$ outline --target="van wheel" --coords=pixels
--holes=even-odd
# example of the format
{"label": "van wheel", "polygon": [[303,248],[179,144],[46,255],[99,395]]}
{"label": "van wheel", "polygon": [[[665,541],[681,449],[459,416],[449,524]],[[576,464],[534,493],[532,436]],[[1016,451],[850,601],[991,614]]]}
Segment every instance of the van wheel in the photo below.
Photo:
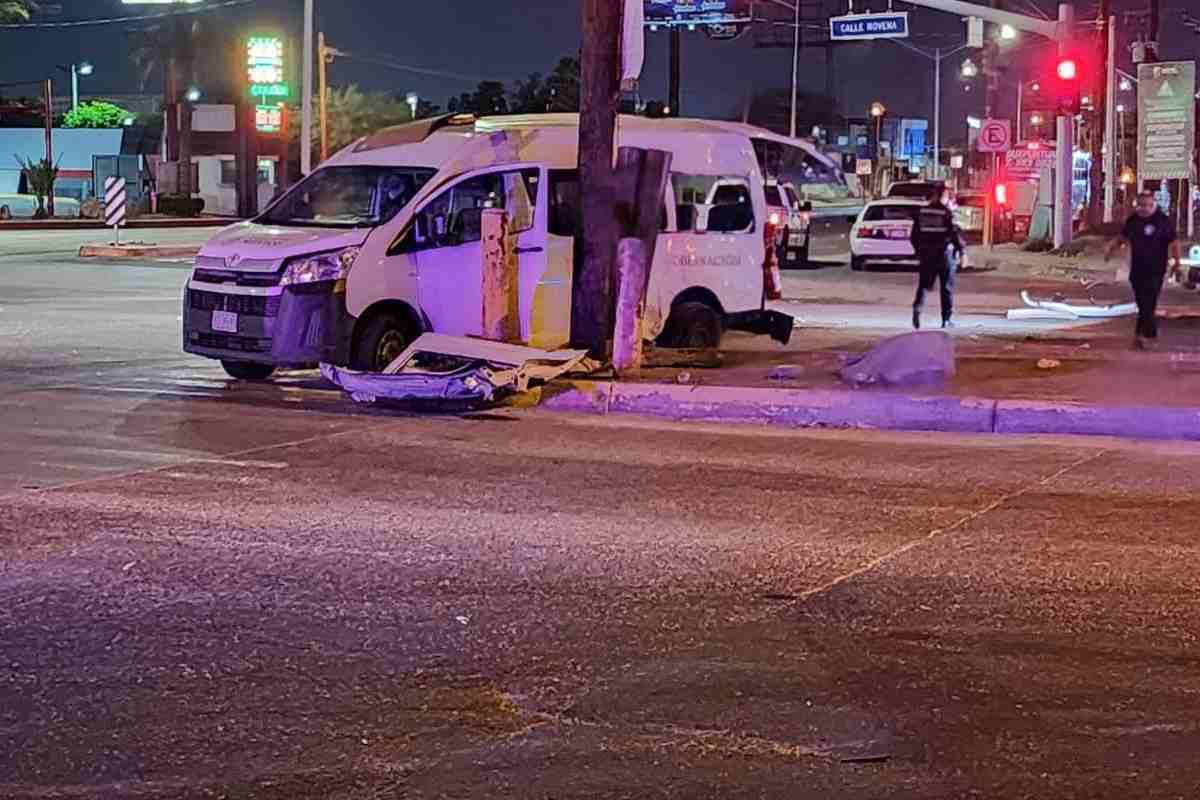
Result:
{"label": "van wheel", "polygon": [[228,375],[238,380],[259,381],[266,380],[274,373],[275,369],[273,365],[254,362],[227,360],[222,360],[221,365]]}
{"label": "van wheel", "polygon": [[865,258],[858,256],[852,256],[850,266],[853,271],[863,271],[865,264]]}
{"label": "van wheel", "polygon": [[694,301],[681,303],[672,307],[664,329],[656,341],[661,347],[687,349],[702,349],[718,347],[723,333],[723,323],[719,313],[706,304]]}
{"label": "van wheel", "polygon": [[410,345],[412,340],[405,320],[399,316],[385,312],[374,315],[365,325],[357,337],[351,357],[351,367],[356,370],[366,372],[381,372]]}

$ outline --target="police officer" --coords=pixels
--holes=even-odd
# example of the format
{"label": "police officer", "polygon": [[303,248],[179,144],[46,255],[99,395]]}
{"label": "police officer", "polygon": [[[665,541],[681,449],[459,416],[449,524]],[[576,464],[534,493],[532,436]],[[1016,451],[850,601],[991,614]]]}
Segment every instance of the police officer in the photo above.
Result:
{"label": "police officer", "polygon": [[911,236],[912,245],[919,260],[919,281],[914,301],[912,320],[914,329],[919,329],[921,313],[926,293],[931,290],[935,282],[940,282],[940,296],[943,328],[950,327],[953,308],[953,297],[956,262],[962,255],[964,248],[960,232],[954,221],[953,213],[945,202],[946,189],[942,187],[932,193],[929,204],[920,208],[915,215]]}
{"label": "police officer", "polygon": [[1181,251],[1175,228],[1170,219],[1158,206],[1153,191],[1139,192],[1135,213],[1128,218],[1119,237],[1110,243],[1105,254],[1106,262],[1118,250],[1127,244],[1131,251],[1129,276],[1138,310],[1134,347],[1149,350],[1157,337],[1156,310],[1158,300],[1166,274],[1170,255],[1175,272],[1181,270]]}

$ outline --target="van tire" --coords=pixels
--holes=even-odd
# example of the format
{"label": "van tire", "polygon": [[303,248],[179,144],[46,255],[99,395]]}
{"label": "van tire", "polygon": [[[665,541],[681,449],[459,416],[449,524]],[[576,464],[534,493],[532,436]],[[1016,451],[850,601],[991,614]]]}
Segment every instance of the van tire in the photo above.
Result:
{"label": "van tire", "polygon": [[852,256],[850,263],[851,270],[856,271],[863,271],[865,264],[865,258],[858,256]]}
{"label": "van tire", "polygon": [[375,314],[368,320],[355,338],[350,365],[352,369],[364,372],[380,372],[411,344],[414,338],[410,332],[408,322],[402,316],[386,311]]}
{"label": "van tire", "polygon": [[688,301],[673,306],[663,330],[657,340],[658,345],[666,348],[693,349],[715,348],[719,346],[723,332],[723,323],[720,313],[706,304],[700,302]]}
{"label": "van tire", "polygon": [[275,371],[275,366],[256,362],[229,360],[221,360],[221,365],[228,375],[238,380],[261,381],[268,379]]}

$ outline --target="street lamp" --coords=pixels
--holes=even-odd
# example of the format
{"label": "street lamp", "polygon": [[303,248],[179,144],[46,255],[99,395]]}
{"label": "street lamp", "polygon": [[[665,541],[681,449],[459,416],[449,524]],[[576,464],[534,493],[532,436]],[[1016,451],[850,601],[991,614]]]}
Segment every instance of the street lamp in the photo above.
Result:
{"label": "street lamp", "polygon": [[419,104],[419,98],[418,94],[414,92],[411,92],[406,95],[406,101],[410,109],[411,118],[415,120],[417,117],[417,112]]}
{"label": "street lamp", "polygon": [[1017,31],[1012,25],[1006,24],[1000,25],[999,38],[1003,41],[1011,41],[1017,39]]}
{"label": "street lamp", "polygon": [[201,90],[197,87],[193,86],[188,89],[185,95],[186,100],[191,103],[195,103],[199,101],[201,97]]}
{"label": "street lamp", "polygon": [[79,76],[89,76],[93,74],[94,68],[90,62],[85,61],[68,65],[58,65],[58,69],[70,74],[71,78],[72,96],[72,110],[77,109],[79,104]]}
{"label": "street lamp", "polygon": [[978,74],[978,68],[972,60],[968,58],[963,61],[961,68],[961,76],[968,79],[975,78]]}
{"label": "street lamp", "polygon": [[[870,115],[875,118],[876,124],[876,157],[881,167],[882,163],[882,122],[887,109],[881,102],[877,101],[871,104],[870,109]],[[877,197],[882,187],[878,184],[875,188]],[[875,174],[882,175],[882,171],[877,169]]]}

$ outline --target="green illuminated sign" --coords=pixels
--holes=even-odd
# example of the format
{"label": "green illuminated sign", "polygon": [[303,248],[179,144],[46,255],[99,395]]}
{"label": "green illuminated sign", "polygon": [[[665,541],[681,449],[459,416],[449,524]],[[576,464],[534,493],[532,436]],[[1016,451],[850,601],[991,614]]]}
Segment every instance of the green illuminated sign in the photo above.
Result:
{"label": "green illuminated sign", "polygon": [[278,132],[282,126],[282,104],[290,95],[290,88],[285,77],[284,46],[283,40],[276,36],[254,36],[248,38],[246,43],[247,65],[247,78],[250,96],[260,102],[256,107],[256,126],[259,131],[266,133]]}

